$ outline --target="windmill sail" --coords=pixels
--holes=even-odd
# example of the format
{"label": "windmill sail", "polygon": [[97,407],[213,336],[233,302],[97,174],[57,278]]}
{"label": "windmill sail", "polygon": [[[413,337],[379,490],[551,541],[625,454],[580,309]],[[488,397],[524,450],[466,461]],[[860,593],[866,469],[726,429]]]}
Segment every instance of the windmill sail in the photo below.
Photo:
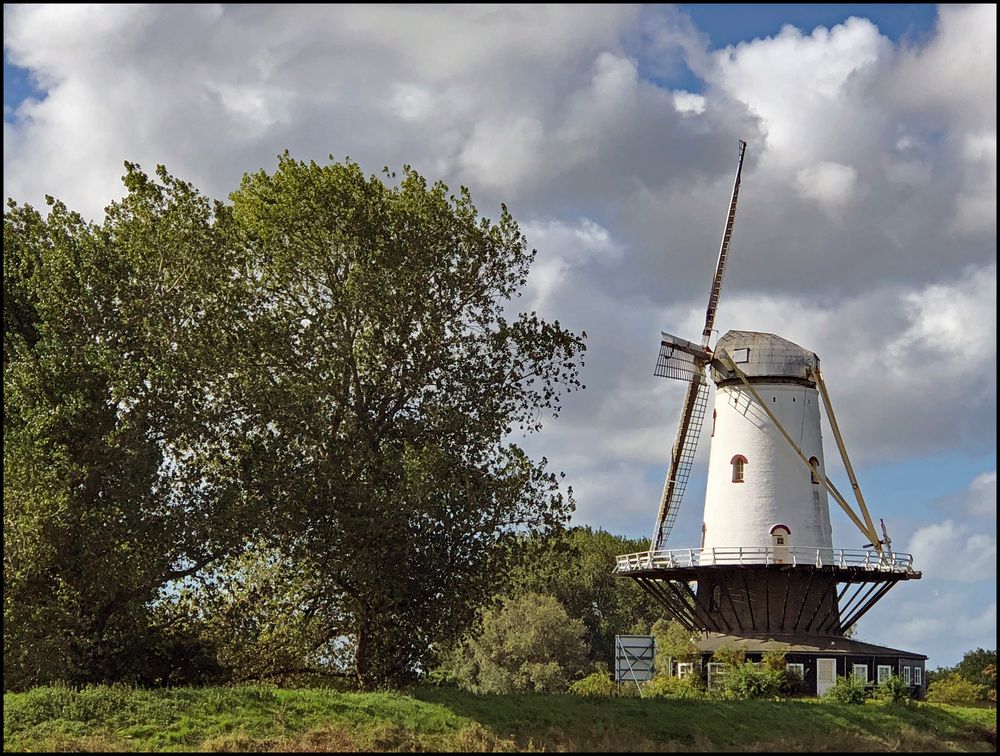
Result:
{"label": "windmill sail", "polygon": [[711,287],[701,348],[692,343],[664,333],[655,375],[688,381],[685,398],[680,417],[677,435],[671,453],[670,464],[662,492],[656,524],[651,542],[651,550],[659,550],[666,542],[677,516],[693,464],[708,402],[708,387],[704,364],[712,357],[708,347],[715,320],[734,224],[746,144],[741,139],[738,165],[718,259]]}
{"label": "windmill sail", "polygon": [[662,492],[656,530],[652,540],[651,550],[657,550],[666,542],[677,516],[679,505],[685,491],[693,464],[708,402],[708,388],[703,365],[698,371],[694,372],[688,384],[676,439],[672,449],[669,471]]}

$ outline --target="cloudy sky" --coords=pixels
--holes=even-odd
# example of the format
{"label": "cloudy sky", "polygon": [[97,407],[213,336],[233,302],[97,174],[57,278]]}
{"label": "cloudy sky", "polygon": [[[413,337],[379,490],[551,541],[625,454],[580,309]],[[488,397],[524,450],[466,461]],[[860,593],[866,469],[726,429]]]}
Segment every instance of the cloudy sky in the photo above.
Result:
{"label": "cloudy sky", "polygon": [[[775,332],[818,353],[865,496],[875,516],[885,518],[897,549],[913,553],[924,580],[896,587],[860,624],[861,639],[928,653],[931,666],[953,664],[967,648],[996,646],[996,10],[994,6],[821,5],[797,6],[193,6],[4,6],[4,191],[36,206],[48,192],[95,218],[121,191],[122,161],[162,164],[216,198],[225,198],[245,171],[274,167],[283,148],[301,159],[353,158],[370,172],[409,163],[429,177],[469,186],[478,207],[493,218],[506,201],[539,254],[521,304],[589,336],[585,384],[541,434],[522,441],[567,474],[579,501],[575,521],[638,537],[650,534],[682,397],[681,386],[652,377],[661,329],[698,341],[741,138],[749,142],[736,229],[717,327]],[[670,546],[698,544],[708,445],[706,438]],[[863,539],[835,507],[836,545],[858,549]],[[849,490],[827,429],[827,462],[838,488]]]}

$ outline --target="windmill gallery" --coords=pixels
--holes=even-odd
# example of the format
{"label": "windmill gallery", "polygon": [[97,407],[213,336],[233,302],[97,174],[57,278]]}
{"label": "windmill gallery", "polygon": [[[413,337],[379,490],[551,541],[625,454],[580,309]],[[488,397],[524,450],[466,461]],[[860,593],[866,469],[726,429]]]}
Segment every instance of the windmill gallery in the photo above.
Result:
{"label": "windmill gallery", "polygon": [[[857,621],[898,582],[920,578],[910,555],[894,553],[883,522],[879,538],[848,457],[816,354],[774,334],[730,330],[709,347],[732,236],[746,144],[741,141],[736,175],[700,345],[663,333],[655,375],[686,382],[686,393],[649,551],[618,556],[616,574],[634,580],[692,634],[702,660],[674,665],[673,675],[701,674],[711,688],[718,666],[709,661],[714,651],[724,644],[742,649],[751,662],[773,648],[785,652],[787,663],[801,674],[807,691],[821,696],[841,676],[851,675],[875,686],[894,675],[903,678],[917,698],[923,696],[925,655],[866,643],[844,637]],[[665,549],[691,470],[708,406],[708,370],[716,387],[701,543],[697,548]],[[821,401],[852,487],[855,507],[826,477],[820,422]],[[833,548],[828,499],[833,498],[867,542],[858,550]]]}

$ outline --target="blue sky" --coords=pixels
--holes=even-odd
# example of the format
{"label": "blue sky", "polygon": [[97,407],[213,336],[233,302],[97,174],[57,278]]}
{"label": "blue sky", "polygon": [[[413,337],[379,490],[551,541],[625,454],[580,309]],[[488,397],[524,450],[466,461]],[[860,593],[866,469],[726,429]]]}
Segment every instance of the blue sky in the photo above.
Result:
{"label": "blue sky", "polygon": [[[590,336],[583,392],[569,397],[561,417],[524,445],[566,472],[579,504],[574,521],[637,537],[650,534],[681,399],[680,388],[652,376],[661,329],[697,340],[741,137],[750,143],[733,245],[717,326],[776,332],[819,353],[851,458],[874,516],[886,518],[897,549],[913,551],[926,578],[897,588],[860,623],[863,639],[930,653],[930,665],[954,663],[966,648],[995,645],[996,297],[996,13],[990,6],[766,5],[428,7],[350,6],[4,6],[5,188],[13,197],[37,204],[46,192],[95,217],[119,193],[122,160],[162,164],[215,197],[225,197],[245,171],[271,167],[282,148],[303,159],[350,155],[370,171],[409,163],[431,177],[468,185],[484,213],[506,201],[539,254],[523,303]],[[670,545],[687,546],[699,541],[707,436]],[[855,549],[861,541],[836,507],[832,513],[836,544]],[[841,491],[850,486],[833,463],[829,470]],[[826,428],[827,462],[837,453]]]}

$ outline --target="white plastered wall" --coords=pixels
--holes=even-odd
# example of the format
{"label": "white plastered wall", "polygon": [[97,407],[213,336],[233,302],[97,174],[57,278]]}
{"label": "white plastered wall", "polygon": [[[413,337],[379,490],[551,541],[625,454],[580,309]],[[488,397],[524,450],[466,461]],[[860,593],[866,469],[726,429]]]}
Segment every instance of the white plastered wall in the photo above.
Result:
{"label": "white plastered wall", "polygon": [[[770,547],[775,545],[770,532],[775,525],[783,524],[792,531],[786,546],[793,548],[832,549],[832,535],[826,489],[820,484],[812,484],[808,469],[743,385],[731,385],[716,389],[714,427],[711,444],[704,516],[703,563],[711,563],[711,548]],[[804,385],[783,383],[754,383],[754,387],[807,457],[817,457],[820,471],[825,471],[820,425],[819,398],[817,390]],[[734,483],[731,460],[737,455],[745,456],[744,483]]]}

